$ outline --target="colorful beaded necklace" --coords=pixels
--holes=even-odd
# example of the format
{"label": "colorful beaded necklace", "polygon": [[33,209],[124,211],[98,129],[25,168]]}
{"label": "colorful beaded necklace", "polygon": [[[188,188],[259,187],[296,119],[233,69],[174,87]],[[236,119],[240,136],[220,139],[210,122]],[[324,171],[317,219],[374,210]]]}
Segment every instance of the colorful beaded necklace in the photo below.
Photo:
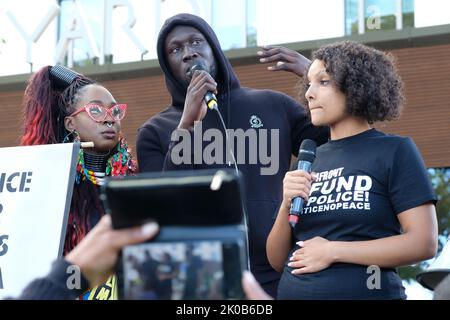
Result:
{"label": "colorful beaded necklace", "polygon": [[106,173],[95,172],[86,168],[84,160],[84,152],[81,148],[78,157],[76,181],[77,185],[82,181],[87,180],[91,181],[95,185],[101,185],[103,182],[105,176],[126,176],[128,173],[132,173],[136,171],[136,166],[134,162],[131,158],[131,153],[124,138],[121,138],[117,146],[116,151],[108,160],[106,166]]}

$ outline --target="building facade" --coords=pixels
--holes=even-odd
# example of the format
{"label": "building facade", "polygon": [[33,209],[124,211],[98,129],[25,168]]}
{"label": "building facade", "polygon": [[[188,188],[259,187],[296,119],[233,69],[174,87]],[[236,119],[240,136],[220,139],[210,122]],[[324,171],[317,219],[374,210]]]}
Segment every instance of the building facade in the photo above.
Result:
{"label": "building facade", "polygon": [[[396,57],[399,71],[405,83],[407,102],[400,120],[390,123],[377,124],[384,131],[412,137],[418,146],[425,160],[427,167],[441,168],[450,166],[450,24],[441,26],[386,31],[315,41],[286,44],[287,46],[308,56],[322,44],[347,39],[359,41],[392,53]],[[163,110],[171,101],[166,89],[164,80],[156,60],[138,62],[80,67],[76,70],[102,82],[112,93],[119,103],[128,103],[129,111],[123,122],[123,130],[134,150],[136,132],[146,119]],[[256,88],[265,88],[282,91],[297,99],[296,84],[298,80],[295,76],[282,72],[268,72],[266,66],[259,63],[256,53],[257,48],[245,48],[227,51],[227,53],[243,85]],[[14,146],[18,145],[21,132],[21,106],[25,84],[29,74],[0,77],[0,99],[3,111],[0,120],[0,147]]]}
{"label": "building facade", "polygon": [[[428,167],[439,168],[450,167],[450,17],[439,13],[447,1],[441,0],[279,0],[275,2],[267,0],[232,0],[228,1],[206,0],[75,0],[45,0],[26,4],[36,5],[31,28],[25,29],[26,16],[20,1],[3,0],[10,8],[0,12],[1,41],[7,43],[0,47],[0,75],[18,59],[24,61],[15,68],[20,75],[0,76],[0,98],[3,113],[0,119],[0,147],[18,145],[21,132],[21,103],[26,81],[30,74],[22,73],[37,70],[40,66],[60,62],[103,83],[113,94],[118,101],[129,105],[129,112],[123,123],[123,130],[134,150],[136,131],[145,120],[165,108],[170,101],[156,57],[155,47],[158,30],[166,18],[181,10],[200,15],[213,26],[243,85],[258,88],[265,88],[282,91],[296,98],[296,77],[290,74],[268,72],[265,65],[259,64],[256,53],[260,44],[281,43],[308,56],[322,44],[348,39],[358,41],[392,53],[397,59],[399,71],[405,83],[407,103],[400,121],[376,125],[386,131],[412,137],[422,153]],[[39,60],[39,51],[43,48],[48,52],[45,60]]]}

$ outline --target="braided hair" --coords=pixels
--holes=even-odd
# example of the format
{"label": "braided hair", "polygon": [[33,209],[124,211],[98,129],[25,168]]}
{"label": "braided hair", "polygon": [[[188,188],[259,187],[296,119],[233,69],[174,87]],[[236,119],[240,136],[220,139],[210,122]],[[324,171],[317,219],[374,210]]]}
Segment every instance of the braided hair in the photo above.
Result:
{"label": "braided hair", "polygon": [[75,111],[75,106],[86,86],[96,82],[82,75],[78,74],[74,78],[64,89],[56,86],[50,75],[51,67],[48,66],[41,69],[33,75],[29,80],[25,92],[23,103],[23,134],[21,138],[21,145],[35,145],[59,143],[63,142],[64,138],[68,133],[64,125],[64,118]]}
{"label": "braided hair", "polygon": [[[64,124],[65,117],[73,113],[78,102],[87,86],[97,82],[63,67],[58,66],[63,73],[62,75],[51,76],[51,67],[44,67],[34,74],[29,80],[25,92],[23,104],[23,134],[21,138],[21,145],[35,145],[59,143],[73,140],[73,136],[68,134]],[[104,209],[99,197],[98,187],[87,180],[80,180],[74,187],[68,221],[64,249],[64,255],[71,251],[84,237],[87,233],[98,221],[104,214]],[[68,78],[63,77],[69,74]]]}

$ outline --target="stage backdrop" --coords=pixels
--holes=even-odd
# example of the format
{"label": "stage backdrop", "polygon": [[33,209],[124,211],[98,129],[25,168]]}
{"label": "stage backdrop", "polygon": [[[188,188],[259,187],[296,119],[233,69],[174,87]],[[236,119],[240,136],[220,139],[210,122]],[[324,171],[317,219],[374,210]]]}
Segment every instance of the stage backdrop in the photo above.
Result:
{"label": "stage backdrop", "polygon": [[50,270],[51,262],[62,255],[67,220],[72,194],[79,144],[60,144],[23,147],[0,148],[0,298],[11,297],[16,297],[31,280],[44,275]]}

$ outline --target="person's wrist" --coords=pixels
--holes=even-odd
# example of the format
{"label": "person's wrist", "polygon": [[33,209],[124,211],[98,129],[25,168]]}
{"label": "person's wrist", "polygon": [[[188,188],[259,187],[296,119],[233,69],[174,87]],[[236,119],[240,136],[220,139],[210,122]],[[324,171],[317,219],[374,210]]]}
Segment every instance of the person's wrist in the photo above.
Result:
{"label": "person's wrist", "polygon": [[299,63],[297,65],[297,75],[301,77],[302,77],[307,74],[311,61],[308,59],[304,57],[300,57]]}
{"label": "person's wrist", "polygon": [[283,199],[282,202],[281,207],[287,211],[288,212],[289,212],[291,205],[291,201],[287,199]]}
{"label": "person's wrist", "polygon": [[328,255],[331,262],[331,263],[335,263],[339,262],[339,249],[338,242],[334,241],[329,241],[328,246]]}
{"label": "person's wrist", "polygon": [[[57,260],[53,262],[52,267],[47,277],[53,281],[57,284],[66,288],[73,292],[74,297],[81,295],[85,291],[90,288],[90,284],[88,280],[82,272],[79,266],[71,261],[67,260],[65,257]],[[80,276],[76,282],[80,285],[74,286],[69,286],[69,284],[73,284],[74,274],[77,270],[78,269],[81,271]]]}
{"label": "person's wrist", "polygon": [[79,258],[78,259],[77,251],[78,250],[74,249],[65,256],[65,260],[72,265],[76,265],[77,266],[81,269],[80,263],[81,264],[82,264]]}
{"label": "person's wrist", "polygon": [[189,130],[193,128],[193,123],[186,122],[184,119],[181,119],[178,125],[177,129],[184,129]]}
{"label": "person's wrist", "polygon": [[184,123],[181,123],[181,121],[177,127],[177,129],[184,129],[189,130],[190,126],[188,126]]}
{"label": "person's wrist", "polygon": [[83,259],[82,259],[75,254],[76,255],[70,255],[73,251],[66,255],[65,259],[69,264],[77,267],[81,273],[82,278],[83,277],[87,284],[89,288],[93,287],[91,272],[90,274],[89,267],[84,263]]}

